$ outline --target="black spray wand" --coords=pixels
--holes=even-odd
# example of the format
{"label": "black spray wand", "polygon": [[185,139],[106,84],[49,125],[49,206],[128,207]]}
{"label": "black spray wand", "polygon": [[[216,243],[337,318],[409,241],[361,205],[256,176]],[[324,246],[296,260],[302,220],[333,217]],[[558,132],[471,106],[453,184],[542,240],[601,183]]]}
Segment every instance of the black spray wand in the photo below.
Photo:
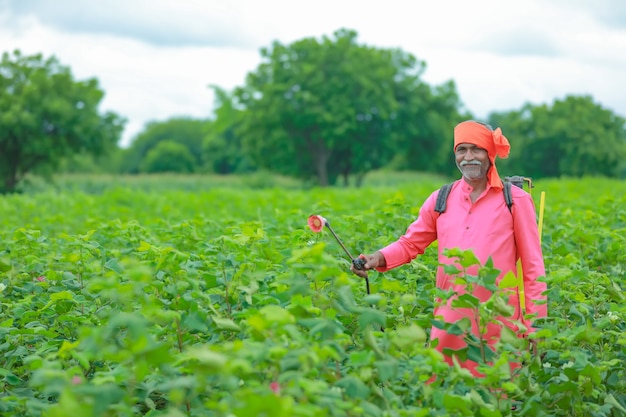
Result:
{"label": "black spray wand", "polygon": [[[330,225],[327,219],[319,215],[311,215],[308,220],[308,224],[312,231],[319,233],[323,228],[324,225],[329,229],[331,233],[350,259],[355,268],[359,270],[364,270],[364,266],[366,262],[363,258],[360,257],[355,259],[344,245]],[[366,290],[367,294],[370,294],[370,286],[368,277],[366,275],[365,279],[366,285]]]}

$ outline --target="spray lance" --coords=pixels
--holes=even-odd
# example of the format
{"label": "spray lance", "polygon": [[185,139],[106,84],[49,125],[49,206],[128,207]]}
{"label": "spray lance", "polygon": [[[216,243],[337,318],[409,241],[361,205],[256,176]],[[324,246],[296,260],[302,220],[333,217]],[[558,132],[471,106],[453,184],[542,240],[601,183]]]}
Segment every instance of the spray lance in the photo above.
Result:
{"label": "spray lance", "polygon": [[[354,258],[339,238],[331,226],[327,219],[326,219],[320,215],[311,215],[308,219],[308,224],[310,228],[313,232],[318,233],[322,231],[324,226],[327,227],[336,240],[350,259],[355,269],[360,270],[365,270],[364,266],[366,261],[363,257]],[[366,290],[367,294],[370,294],[370,286],[368,277],[365,277],[366,286]]]}

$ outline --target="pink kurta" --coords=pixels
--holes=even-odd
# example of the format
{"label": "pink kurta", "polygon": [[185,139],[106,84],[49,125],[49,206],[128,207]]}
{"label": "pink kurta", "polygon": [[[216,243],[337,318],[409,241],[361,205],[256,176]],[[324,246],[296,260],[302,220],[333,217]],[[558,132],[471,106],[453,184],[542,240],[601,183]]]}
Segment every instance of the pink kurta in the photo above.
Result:
{"label": "pink kurta", "polygon": [[[452,260],[441,254],[445,248],[471,249],[483,265],[491,256],[495,268],[501,271],[500,278],[510,271],[517,275],[516,259],[521,258],[523,273],[526,313],[543,317],[547,316],[547,304],[535,304],[540,300],[545,301],[546,284],[536,279],[545,275],[541,248],[539,240],[534,203],[528,193],[516,186],[511,187],[513,199],[512,214],[506,205],[502,190],[489,186],[472,205],[470,197],[472,187],[461,179],[453,185],[447,201],[446,211],[440,215],[434,211],[438,190],[431,194],[420,209],[419,216],[408,228],[405,234],[397,241],[381,249],[386,261],[386,268],[378,268],[382,272],[406,264],[425,251],[426,247],[438,239],[439,264],[454,264]],[[450,324],[468,316],[472,321],[474,334],[478,334],[477,326],[469,309],[461,308],[451,308],[449,304],[436,307],[434,314]],[[437,348],[440,352],[445,348],[458,349],[467,346],[461,337],[448,334],[443,330],[433,327],[431,333],[431,340],[440,339]],[[465,286],[453,284],[455,278],[445,274],[441,265],[436,272],[436,287],[446,290],[453,289],[462,295]],[[519,293],[515,292],[508,301],[516,310],[510,319],[523,321],[519,300]],[[488,327],[486,337],[489,344],[494,345],[499,338],[500,326],[493,324]],[[482,301],[487,301],[491,292],[479,286],[472,294]],[[475,363],[469,360],[462,365],[477,375]],[[514,325],[504,318],[499,318],[505,325],[516,330]],[[477,267],[468,269],[468,274],[476,274]],[[446,357],[450,364],[452,359]]]}

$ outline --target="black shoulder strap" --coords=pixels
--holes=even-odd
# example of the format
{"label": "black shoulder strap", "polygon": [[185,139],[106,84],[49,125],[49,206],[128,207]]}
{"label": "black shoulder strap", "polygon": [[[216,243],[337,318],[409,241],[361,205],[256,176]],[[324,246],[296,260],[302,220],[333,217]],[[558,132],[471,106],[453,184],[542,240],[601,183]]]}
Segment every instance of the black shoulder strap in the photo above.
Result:
{"label": "black shoulder strap", "polygon": [[[442,186],[439,191],[436,201],[434,211],[442,214],[446,209],[446,205],[449,194],[454,183],[450,183]],[[504,199],[508,209],[512,212],[513,199],[511,189],[512,183],[508,181],[503,181],[503,189]]]}
{"label": "black shoulder strap", "polygon": [[448,196],[454,183],[450,183],[442,186],[439,191],[436,201],[435,208],[435,212],[441,213],[445,212],[446,208],[446,204]]}
{"label": "black shoulder strap", "polygon": [[512,183],[508,181],[504,181],[503,184],[503,188],[504,198],[507,206],[510,212],[512,212],[513,199],[512,198],[511,187]]}

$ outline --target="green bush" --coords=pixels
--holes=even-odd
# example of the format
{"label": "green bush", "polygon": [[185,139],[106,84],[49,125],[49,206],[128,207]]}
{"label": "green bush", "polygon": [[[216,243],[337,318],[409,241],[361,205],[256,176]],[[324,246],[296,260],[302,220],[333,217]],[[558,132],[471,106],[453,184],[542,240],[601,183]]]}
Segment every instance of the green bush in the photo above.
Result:
{"label": "green bush", "polygon": [[171,141],[162,141],[149,151],[141,164],[141,172],[148,173],[190,173],[194,171],[195,159],[187,147],[179,143]]}

